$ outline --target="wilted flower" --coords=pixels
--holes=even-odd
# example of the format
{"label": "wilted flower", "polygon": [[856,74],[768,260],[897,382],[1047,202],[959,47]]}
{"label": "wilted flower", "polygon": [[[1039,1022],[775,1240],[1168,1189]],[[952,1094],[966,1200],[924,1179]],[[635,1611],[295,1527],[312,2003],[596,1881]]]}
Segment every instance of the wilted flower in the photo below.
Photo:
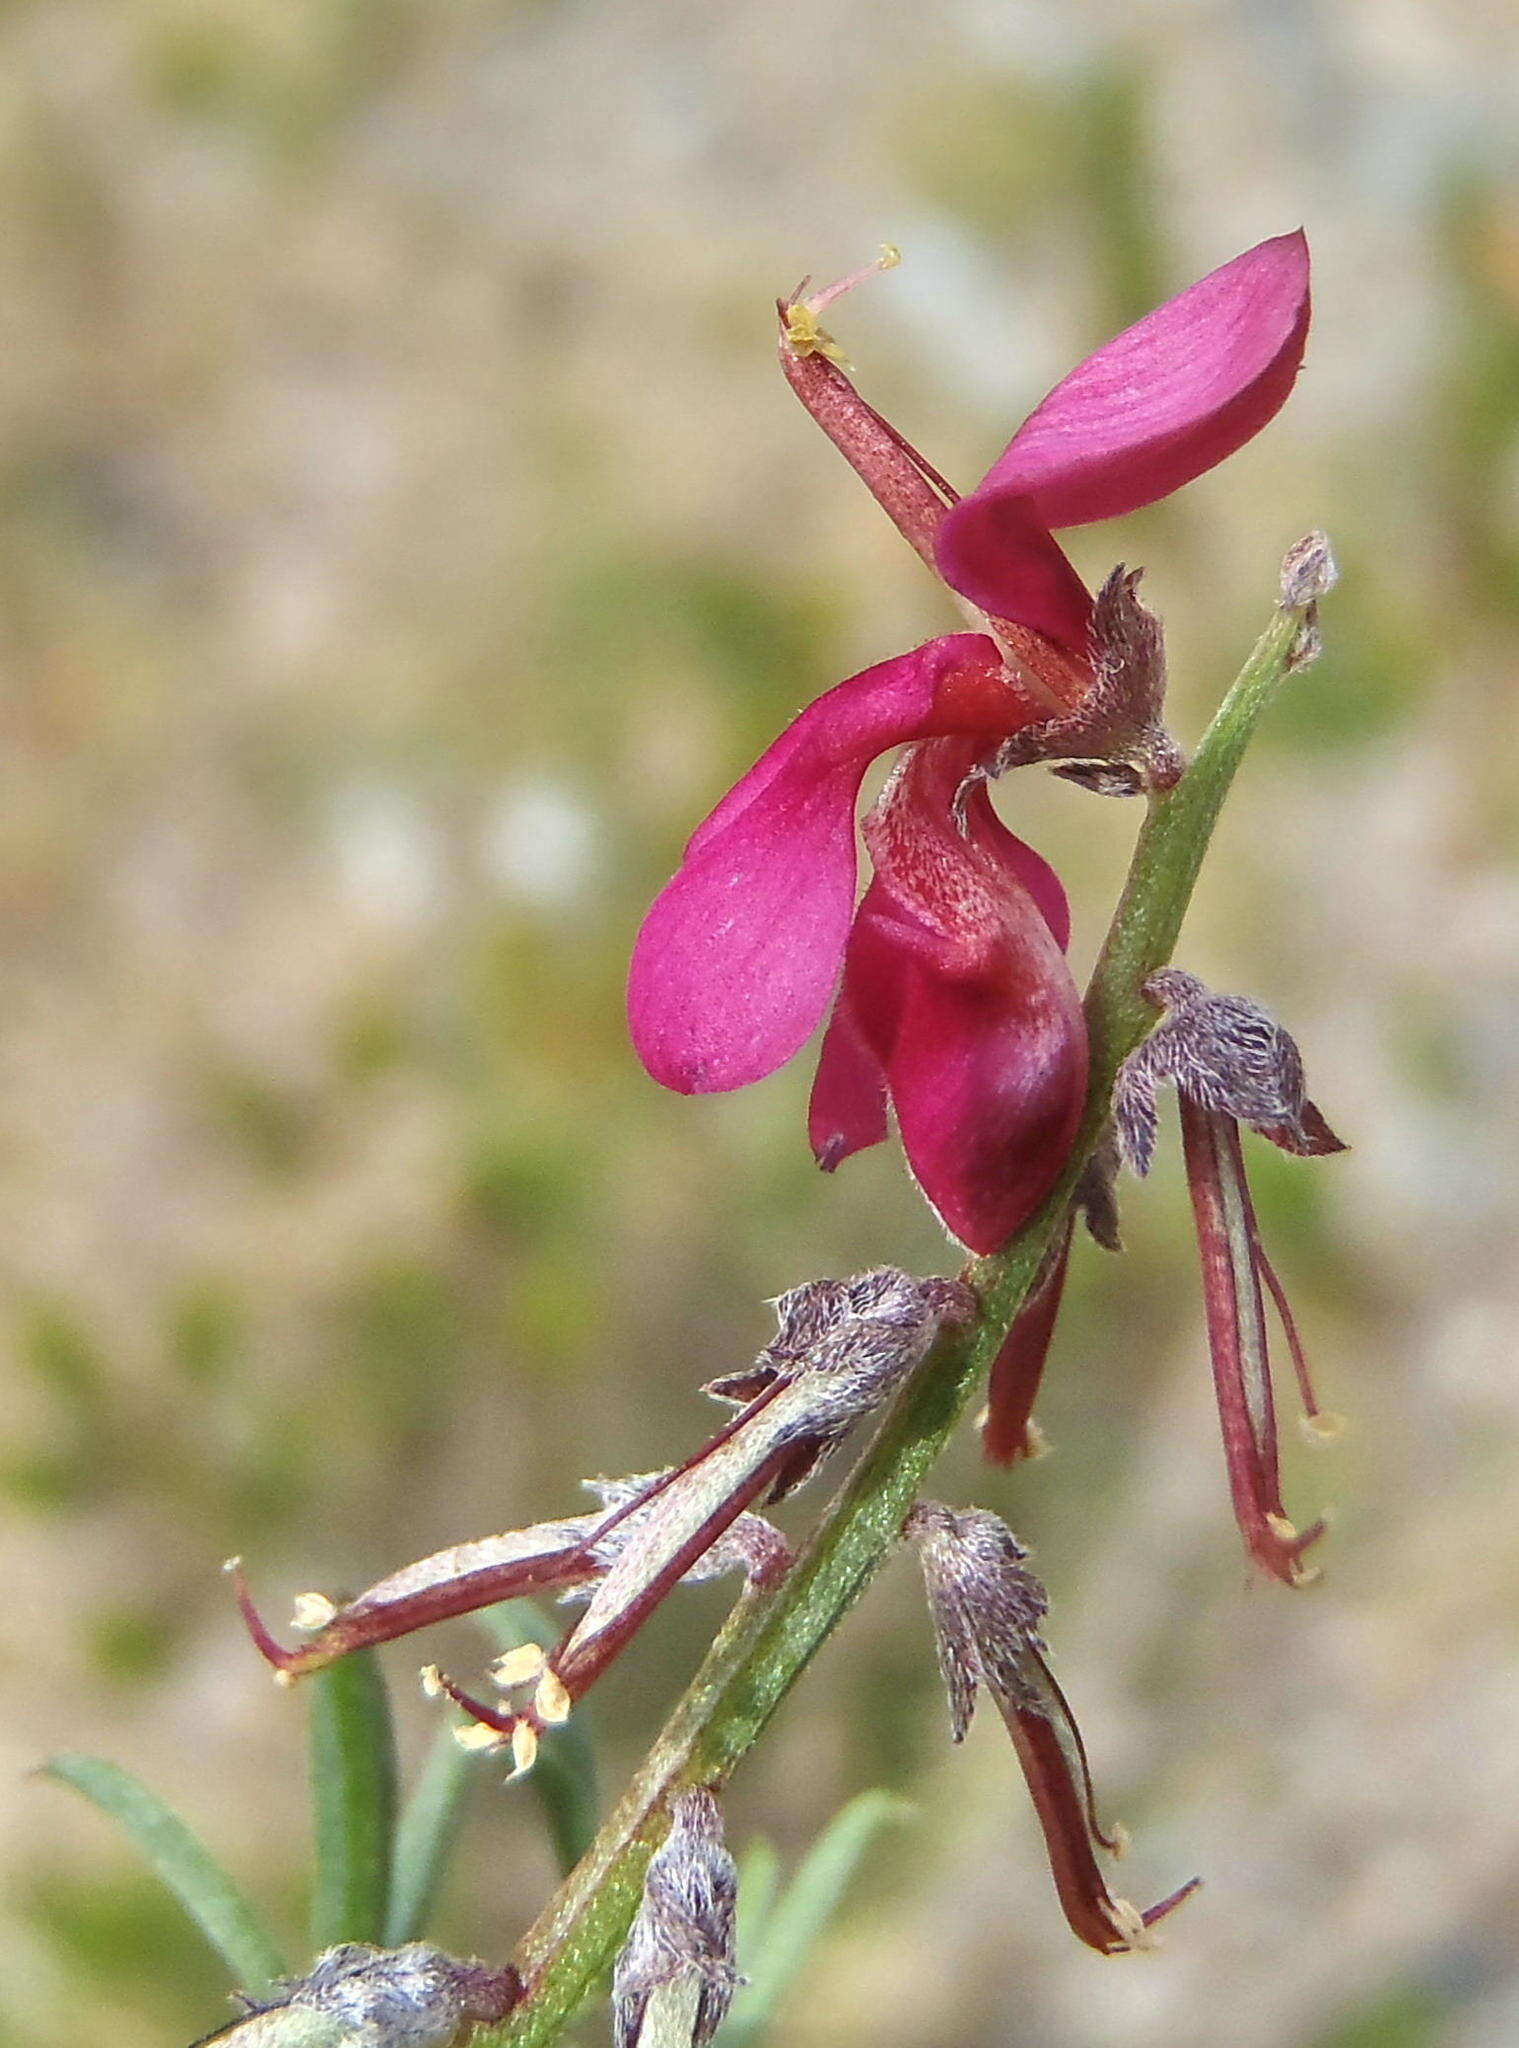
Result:
{"label": "wilted flower", "polygon": [[672,1803],[670,1831],[648,1864],[640,1906],[613,1975],[613,2017],[616,2048],[706,2048],[725,2018],[737,1983],[734,1937],[738,1874],[724,1841],[720,1810],[713,1794],[705,1787],[680,1794]]}
{"label": "wilted flower", "polygon": [[[681,1093],[721,1092],[763,1078],[799,1051],[838,994],[811,1106],[810,1139],[824,1168],[884,1138],[889,1099],[913,1173],[949,1230],[978,1253],[994,1252],[1054,1185],[1079,1119],[1088,1063],[1084,1019],[1064,955],[1069,923],[1063,892],[1048,865],[998,823],[979,781],[1017,760],[1072,759],[1096,786],[1123,790],[1175,778],[1178,758],[1158,726],[1159,643],[1122,574],[1097,608],[1052,533],[1150,504],[1221,461],[1267,423],[1286,397],[1301,360],[1309,314],[1307,249],[1300,233],[1265,242],[1195,285],[1081,363],[1033,412],[980,485],[964,500],[854,391],[816,318],[839,289],[782,303],[782,361],[793,387],[921,556],[936,568],[978,630],[942,637],[840,684],[805,710],[694,833],[681,868],[646,918],[633,958],[628,1002],[635,1045],[652,1076]],[[865,824],[875,877],[856,910],[855,808],[871,761],[905,742],[913,746]]]}
{"label": "wilted flower", "polygon": [[518,1771],[532,1766],[542,1731],[560,1722],[676,1585],[740,1569],[759,1583],[774,1584],[790,1563],[786,1540],[751,1508],[794,1492],[837,1449],[854,1425],[879,1407],[925,1356],[942,1328],[971,1319],[976,1296],[962,1283],[880,1268],[850,1279],[810,1281],[779,1298],[776,1338],[744,1372],[715,1381],[705,1390],[740,1411],[684,1464],[665,1472],[593,1485],[604,1511],[453,1546],[391,1575],[343,1606],[314,1593],[297,1599],[295,1621],[312,1639],[293,1651],[276,1642],[253,1605],[236,1559],[231,1564],[240,1606],[257,1647],[285,1682],[352,1652],[518,1595],[551,1592],[586,1598],[585,1610],[551,1654],[531,1643],[498,1659],[492,1674],[502,1691],[530,1690],[526,1705],[503,1712],[464,1692],[432,1666],[423,1675],[428,1691],[454,1699],[472,1718],[459,1733],[468,1746],[510,1748]]}
{"label": "wilted flower", "polygon": [[1250,1554],[1268,1573],[1293,1586],[1316,1576],[1302,1561],[1324,1524],[1299,1531],[1286,1514],[1282,1500],[1276,1418],[1262,1288],[1277,1306],[1297,1376],[1308,1432],[1317,1441],[1337,1434],[1338,1419],[1320,1409],[1285,1292],[1263,1248],[1245,1174],[1239,1127],[1242,1122],[1294,1156],[1321,1156],[1346,1149],[1306,1094],[1297,1044],[1260,1006],[1244,998],[1213,995],[1192,975],[1170,968],[1149,978],[1144,992],[1168,1014],[1123,1068],[1114,1095],[1115,1128],[1125,1156],[1138,1174],[1147,1173],[1156,1143],[1156,1085],[1173,1081],[1178,1095],[1184,1154],[1201,1257],[1207,1327],[1235,1516]]}
{"label": "wilted flower", "polygon": [[1127,1843],[1121,1830],[1104,1830],[1098,1820],[1085,1747],[1068,1704],[1049,1668],[1040,1629],[1049,1605],[1044,1589],[1026,1565],[1027,1553],[1007,1525],[986,1509],[953,1510],[939,1503],[921,1502],[910,1513],[904,1532],[917,1547],[935,1629],[939,1660],[949,1697],[952,1739],[960,1743],[970,1727],[979,1689],[984,1684],[1012,1737],[1045,1838],[1057,1893],[1073,1932],[1098,1952],[1116,1954],[1154,1946],[1148,1930],[1192,1893],[1198,1881],[1192,1880],[1143,1914],[1109,1890],[1098,1861],[1098,1851],[1121,1856]]}

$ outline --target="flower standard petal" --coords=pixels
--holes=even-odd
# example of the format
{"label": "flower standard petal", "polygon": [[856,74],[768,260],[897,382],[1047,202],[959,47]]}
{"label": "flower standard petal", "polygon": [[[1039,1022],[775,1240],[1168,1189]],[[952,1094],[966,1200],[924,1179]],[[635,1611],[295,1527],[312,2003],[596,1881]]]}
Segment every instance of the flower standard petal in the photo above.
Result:
{"label": "flower standard petal", "polygon": [[1285,402],[1301,363],[1310,316],[1309,253],[1301,231],[1263,242],[1199,281],[1095,352],[1064,379],[1029,416],[977,489],[946,514],[938,531],[937,560],[947,583],[989,609],[1016,616],[1018,576],[1053,573],[1037,533],[1115,517],[1161,499],[1224,460],[1262,429]]}
{"label": "flower standard petal", "polygon": [[693,835],[683,867],[653,905],[636,944],[629,981],[629,1016],[635,1046],[652,1077],[682,1093],[736,1089],[773,1071],[796,1052],[818,1023],[836,984],[853,910],[856,872],[855,808],[864,771],[878,754],[905,741],[951,732],[1002,733],[1032,721],[1034,711],[1005,680],[995,646],[980,635],[943,637],[842,683],[805,710]]}

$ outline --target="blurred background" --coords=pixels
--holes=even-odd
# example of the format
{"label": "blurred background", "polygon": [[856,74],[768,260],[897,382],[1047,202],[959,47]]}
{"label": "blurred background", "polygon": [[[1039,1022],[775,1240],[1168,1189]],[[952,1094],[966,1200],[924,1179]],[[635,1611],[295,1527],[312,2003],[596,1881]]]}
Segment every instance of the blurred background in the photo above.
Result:
{"label": "blurred background", "polygon": [[[1102,1961],[1066,1934],[1010,1748],[992,1724],[951,1753],[917,1584],[905,1561],[882,1577],[733,1786],[731,1834],[772,1836],[789,1862],[851,1793],[887,1784],[917,1810],[882,1838],[776,2035],[789,2048],[1494,2048],[1519,2036],[1519,1383],[1515,1368],[1519,942],[1514,665],[1519,609],[1519,20],[1474,0],[903,0],[305,2],[16,0],[0,18],[0,918],[3,922],[0,2039],[176,2048],[224,2014],[225,1977],[103,1820],[28,1773],[58,1743],[104,1752],[149,1778],[292,1930],[307,1858],[301,1705],[274,1692],[240,1632],[218,1564],[240,1550],[276,1617],[293,1589],[352,1586],[441,1543],[573,1508],[580,1476],[663,1464],[712,1422],[695,1384],[753,1355],[782,1287],[883,1260],[945,1270],[950,1257],[888,1148],[818,1177],[802,1134],[810,1060],[735,1098],[678,1101],[645,1079],[624,1039],[621,984],[635,926],[695,821],[799,705],[844,675],[956,623],[943,598],[786,390],[772,363],[774,295],[901,243],[906,261],[833,320],[869,396],[963,487],[1053,380],[1107,334],[1258,238],[1306,222],[1317,258],[1317,323],[1298,393],[1263,439],[1159,512],[1070,537],[1085,572],[1140,560],[1171,635],[1174,725],[1192,738],[1269,611],[1283,546],[1322,524],[1342,560],[1322,664],[1295,685],[1248,762],[1189,925],[1187,966],[1272,1004],[1302,1039],[1314,1092],[1354,1151],[1316,1167],[1251,1150],[1266,1231],[1348,1438],[1328,1454],[1289,1448],[1288,1504],[1337,1509],[1322,1585],[1298,1597],[1248,1582],[1229,1516],[1175,1148],[1126,1211],[1126,1256],[1080,1251],[1042,1415],[1056,1455],[1010,1478],[982,1470],[967,1431],[938,1490],[999,1508],[1037,1549],[1058,1669],[1084,1723],[1105,1805],[1135,1832],[1123,1888],[1145,1903],[1197,1870],[1208,1880],[1153,1960]],[[487,1771],[441,1931],[458,1947],[503,1956],[553,1882],[538,1811]],[[998,799],[1071,884],[1083,971],[1100,937],[1138,816],[1029,773]],[[723,1586],[673,1606],[589,1708],[609,1792],[624,1777],[724,1611]],[[406,1644],[391,1653],[410,1768],[431,1732]]]}

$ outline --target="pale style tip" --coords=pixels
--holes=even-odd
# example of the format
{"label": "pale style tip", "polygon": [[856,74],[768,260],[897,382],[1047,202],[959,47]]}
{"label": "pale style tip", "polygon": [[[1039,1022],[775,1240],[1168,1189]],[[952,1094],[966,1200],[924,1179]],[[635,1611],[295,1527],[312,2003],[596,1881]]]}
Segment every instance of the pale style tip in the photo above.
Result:
{"label": "pale style tip", "polygon": [[1299,1417],[1299,1428],[1306,1442],[1314,1448],[1324,1448],[1338,1443],[1344,1436],[1348,1428],[1348,1419],[1342,1414],[1334,1411],[1320,1410]]}

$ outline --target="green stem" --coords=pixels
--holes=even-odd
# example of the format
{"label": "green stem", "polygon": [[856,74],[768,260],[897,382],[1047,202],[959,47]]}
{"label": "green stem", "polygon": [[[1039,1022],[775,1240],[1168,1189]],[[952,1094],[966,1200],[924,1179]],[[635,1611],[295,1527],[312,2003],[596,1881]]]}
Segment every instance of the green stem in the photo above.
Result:
{"label": "green stem", "polygon": [[996,1257],[975,1261],[967,1273],[981,1294],[984,1313],[974,1330],[942,1341],[909,1384],[782,1585],[771,1594],[745,1594],[592,1848],[524,1940],[517,1958],[530,1996],[504,2027],[480,2037],[481,2048],[533,2048],[551,2042],[609,1966],[636,1910],[646,1861],[664,1830],[667,1797],[678,1784],[724,1782],[893,1547],[907,1511],[992,1359],[1063,1221],[1077,1181],[1108,1119],[1111,1091],[1120,1064],[1148,1033],[1157,1016],[1141,994],[1145,978],[1170,961],[1212,831],[1254,728],[1292,664],[1307,605],[1277,612],[1213,719],[1190,767],[1171,793],[1152,797],[1113,924],[1093,975],[1086,1003],[1092,1050],[1091,1080],[1082,1131],[1061,1181],[1038,1213]]}

